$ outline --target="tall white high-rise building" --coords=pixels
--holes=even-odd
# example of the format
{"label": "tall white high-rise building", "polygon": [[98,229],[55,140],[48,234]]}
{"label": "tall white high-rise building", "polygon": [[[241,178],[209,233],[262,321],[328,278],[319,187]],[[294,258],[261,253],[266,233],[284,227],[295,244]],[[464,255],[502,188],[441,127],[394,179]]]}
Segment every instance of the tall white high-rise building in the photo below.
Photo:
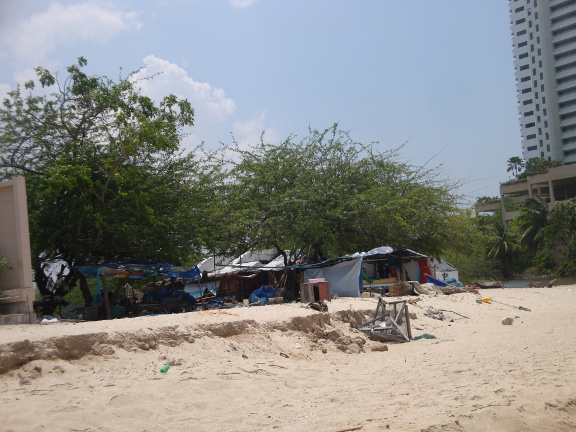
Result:
{"label": "tall white high-rise building", "polygon": [[524,160],[535,158],[560,161],[565,163],[576,162],[576,0],[509,0],[511,27],[522,139],[522,155]]}

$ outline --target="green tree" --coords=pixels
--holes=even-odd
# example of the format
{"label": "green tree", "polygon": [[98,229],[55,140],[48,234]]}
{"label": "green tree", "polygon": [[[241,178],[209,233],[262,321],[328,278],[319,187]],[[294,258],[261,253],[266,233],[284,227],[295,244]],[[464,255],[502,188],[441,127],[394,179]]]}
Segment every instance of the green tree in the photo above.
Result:
{"label": "green tree", "polygon": [[543,244],[544,238],[545,228],[548,224],[550,213],[548,209],[548,204],[542,196],[537,195],[527,200],[522,207],[518,219],[522,231],[521,243],[528,247],[528,250],[533,253]]}
{"label": "green tree", "polygon": [[[73,283],[79,275],[72,272],[74,266],[121,259],[150,259],[183,261],[199,251],[198,231],[194,229],[204,219],[203,204],[209,197],[209,187],[215,168],[195,159],[193,153],[181,154],[179,148],[185,128],[193,124],[193,110],[188,101],[169,95],[158,103],[139,93],[133,74],[116,82],[106,77],[86,75],[86,59],[79,58],[78,63],[67,68],[68,75],[63,79],[43,68],[37,68],[37,81],[30,81],[8,93],[0,113],[0,166],[4,176],[26,175],[28,189],[32,255],[36,282],[42,294],[48,294],[46,268],[55,261],[66,262],[62,272],[67,274],[68,282]],[[81,279],[85,301],[91,300],[86,281]]]}
{"label": "green tree", "polygon": [[513,175],[517,178],[521,170],[524,166],[524,162],[520,157],[516,156],[509,158],[507,162],[508,163],[508,167],[507,172],[508,172],[512,171]]}
{"label": "green tree", "polygon": [[518,239],[517,229],[513,221],[506,224],[504,223],[501,212],[497,211],[494,215],[482,217],[482,222],[481,231],[488,236],[486,250],[486,258],[495,260],[499,263],[501,272],[504,277],[510,277],[522,268],[521,263],[522,248]]}
{"label": "green tree", "polygon": [[298,253],[305,254],[310,262],[383,245],[412,248],[425,253],[438,253],[448,246],[450,227],[448,216],[456,209],[456,198],[451,192],[450,186],[438,180],[431,171],[399,162],[396,151],[378,152],[373,147],[356,142],[336,124],[325,130],[310,130],[308,136],[298,141],[292,135],[279,145],[267,144],[262,137],[260,144],[248,150],[236,149],[237,161],[230,173],[229,186],[224,194],[221,220],[228,220],[229,232],[237,251],[269,247],[291,251],[285,262],[296,260]]}
{"label": "green tree", "polygon": [[540,259],[544,256],[548,257],[552,262],[553,270],[557,271],[564,276],[576,275],[576,198],[567,202],[559,204],[549,216],[547,225],[544,229],[544,251],[540,256],[536,256],[536,265],[543,269],[551,269],[545,263],[541,263]]}

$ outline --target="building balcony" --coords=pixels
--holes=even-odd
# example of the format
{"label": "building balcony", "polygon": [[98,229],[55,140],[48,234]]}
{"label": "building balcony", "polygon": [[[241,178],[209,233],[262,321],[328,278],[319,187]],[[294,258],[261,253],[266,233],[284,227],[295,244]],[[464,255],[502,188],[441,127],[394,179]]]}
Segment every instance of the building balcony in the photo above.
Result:
{"label": "building balcony", "polygon": [[[560,42],[573,37],[576,37],[576,30],[568,30],[570,31],[561,32],[560,34],[554,35],[552,37],[552,42],[555,43]],[[556,28],[553,28],[553,32],[557,30]]]}
{"label": "building balcony", "polygon": [[573,116],[572,115],[576,117],[576,105],[569,105],[562,108],[560,108],[558,112],[560,116],[565,116],[563,115],[571,116]]}
{"label": "building balcony", "polygon": [[[573,54],[565,57],[555,61],[555,66],[556,68],[560,68],[567,65],[570,66],[570,64],[572,64],[576,62],[576,53]],[[572,70],[576,69],[576,65],[575,67],[574,65],[572,69],[566,69],[568,70]]]}
{"label": "building balcony", "polygon": [[574,129],[566,132],[562,132],[561,138],[564,139],[576,138],[576,129]]}
{"label": "building balcony", "polygon": [[576,105],[576,88],[574,92],[565,94],[561,96],[558,96],[558,102],[559,104],[566,103],[573,101]]}
{"label": "building balcony", "polygon": [[557,71],[555,76],[556,80],[561,80],[568,77],[575,76],[575,80],[576,78],[576,68],[571,68],[558,72]]}
{"label": "building balcony", "polygon": [[576,118],[569,118],[561,121],[560,126],[563,127],[573,126],[576,125]]}
{"label": "building balcony", "polygon": [[572,40],[572,41],[561,46],[553,49],[553,52],[555,56],[562,55],[567,53],[575,49],[576,47],[576,40]]}
{"label": "building balcony", "polygon": [[571,16],[564,19],[563,18],[560,22],[554,23],[552,23],[552,30],[553,32],[564,27],[567,27],[576,24],[576,16]]}
{"label": "building balcony", "polygon": [[558,92],[570,89],[576,86],[576,78],[575,76],[575,80],[568,81],[560,83],[557,83],[557,89],[556,87],[557,92]]}

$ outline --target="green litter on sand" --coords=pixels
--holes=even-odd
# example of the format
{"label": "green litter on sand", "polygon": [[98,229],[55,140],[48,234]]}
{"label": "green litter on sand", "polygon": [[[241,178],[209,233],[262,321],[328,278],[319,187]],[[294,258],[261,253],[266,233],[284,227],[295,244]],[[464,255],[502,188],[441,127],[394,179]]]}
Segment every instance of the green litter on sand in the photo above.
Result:
{"label": "green litter on sand", "polygon": [[423,334],[419,336],[414,337],[413,340],[426,339],[436,339],[436,336],[426,333]]}
{"label": "green litter on sand", "polygon": [[166,373],[170,367],[170,366],[171,365],[167,364],[163,366],[160,370],[161,373]]}

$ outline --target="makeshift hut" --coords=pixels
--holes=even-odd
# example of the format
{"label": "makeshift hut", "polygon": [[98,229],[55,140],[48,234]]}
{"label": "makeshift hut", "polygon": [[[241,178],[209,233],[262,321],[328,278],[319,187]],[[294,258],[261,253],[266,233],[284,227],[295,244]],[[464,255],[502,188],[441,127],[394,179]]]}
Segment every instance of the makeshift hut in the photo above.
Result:
{"label": "makeshift hut", "polygon": [[[123,263],[106,263],[98,265],[86,266],[78,266],[74,268],[81,273],[87,278],[95,278],[96,282],[96,291],[91,308],[104,307],[107,320],[108,319],[115,317],[109,299],[110,299],[107,282],[107,278],[116,278],[139,279],[150,277],[161,276],[168,278],[190,281],[200,278],[200,272],[197,266],[187,269],[182,267],[178,267],[172,264],[152,262],[125,262]],[[84,314],[92,312],[85,309]]]}
{"label": "makeshift hut", "polygon": [[185,291],[195,296],[200,296],[208,292],[223,298],[229,298],[238,301],[249,297],[253,291],[264,285],[270,285],[280,288],[286,285],[286,280],[282,281],[281,277],[284,269],[284,257],[274,249],[246,252],[237,258],[211,257],[204,260],[198,264],[201,274],[200,279],[186,284]]}
{"label": "makeshift hut", "polygon": [[448,280],[452,280],[459,281],[459,276],[458,269],[448,262],[443,258],[431,258],[430,260],[431,262],[430,267],[432,271],[432,276],[439,280],[443,281]]}
{"label": "makeshift hut", "polygon": [[312,279],[324,279],[330,283],[331,294],[343,297],[359,297],[362,291],[378,291],[383,294],[388,287],[399,281],[407,281],[426,282],[426,276],[430,274],[429,260],[427,256],[408,249],[394,249],[385,245],[366,252],[360,252],[327,262],[325,266],[318,265],[319,268],[307,269],[304,273],[306,282]]}

